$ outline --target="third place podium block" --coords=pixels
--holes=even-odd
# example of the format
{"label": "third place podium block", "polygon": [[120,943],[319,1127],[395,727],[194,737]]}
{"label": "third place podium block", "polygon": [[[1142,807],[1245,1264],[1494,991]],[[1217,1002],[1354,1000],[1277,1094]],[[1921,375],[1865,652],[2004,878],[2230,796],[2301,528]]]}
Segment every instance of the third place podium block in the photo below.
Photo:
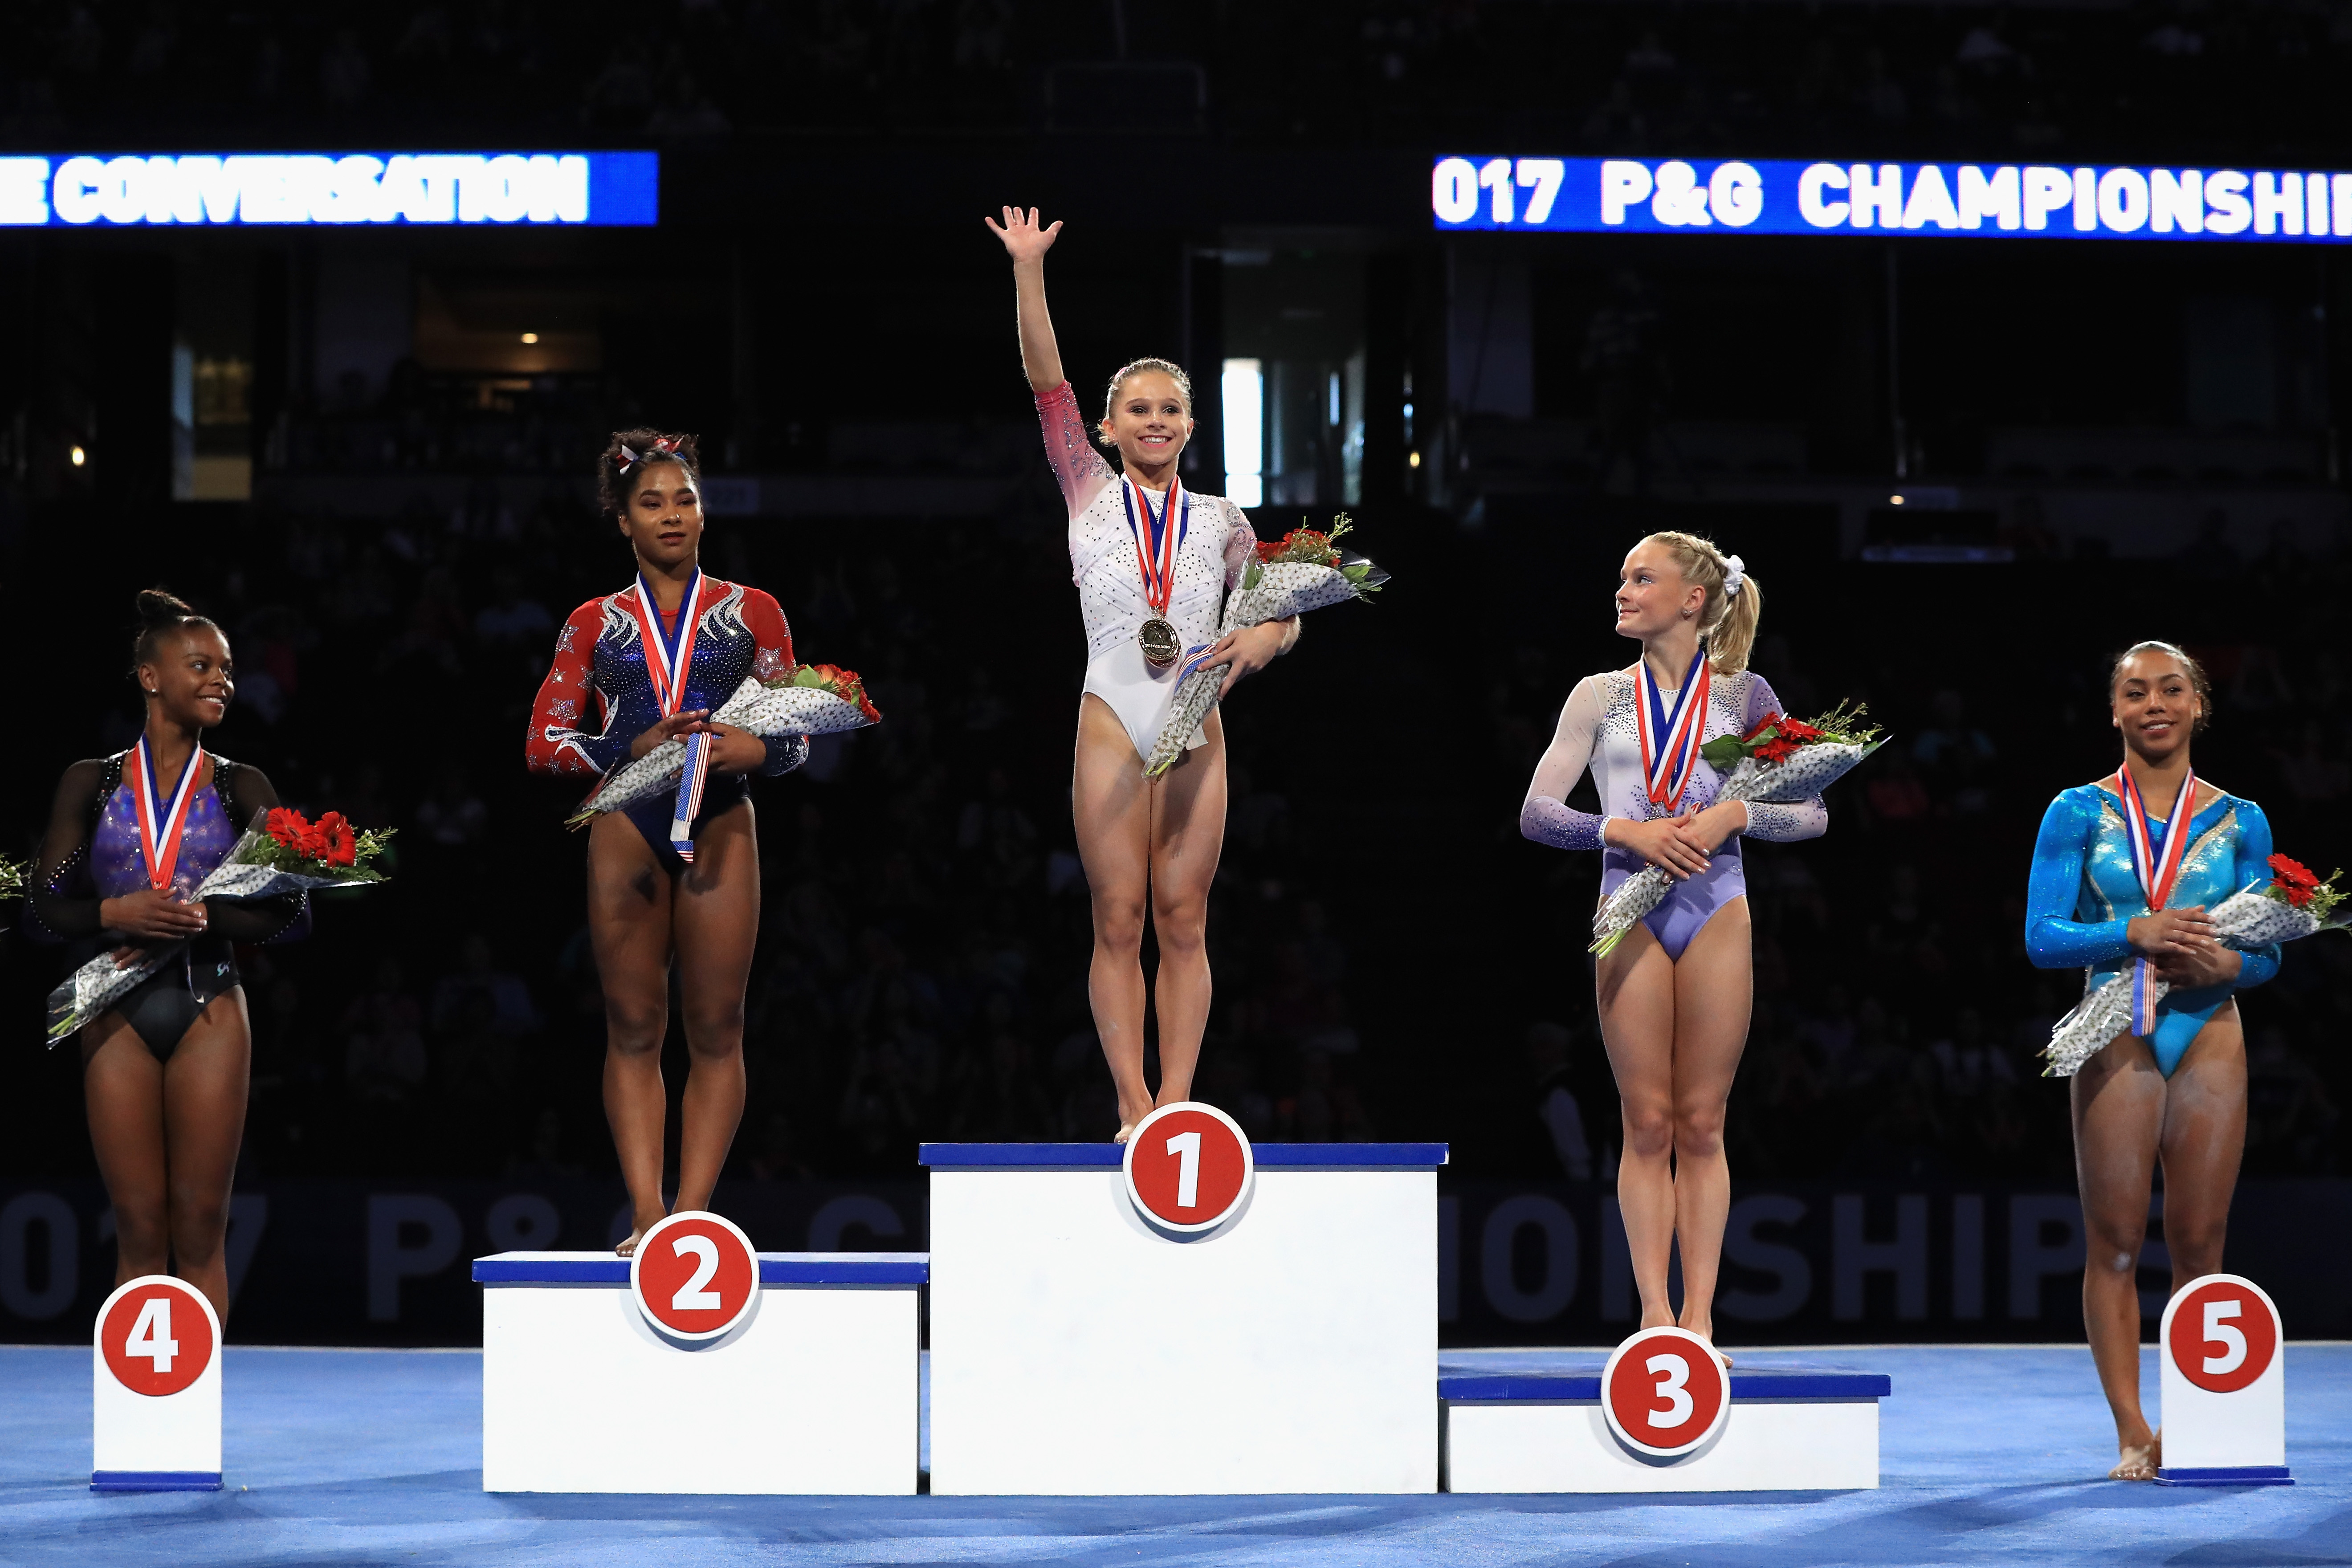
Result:
{"label": "third place podium block", "polygon": [[1144,1121],[1128,1144],[927,1144],[920,1156],[930,1173],[931,1479],[938,1494],[1431,1493],[1436,1487],[1436,1171],[1447,1157],[1444,1144],[1250,1144],[1222,1112],[1191,1104],[1162,1108]]}
{"label": "third place podium block", "polygon": [[484,1289],[483,1483],[485,1491],[688,1493],[913,1494],[919,1463],[919,1296],[927,1268],[921,1254],[755,1254],[739,1229],[714,1214],[679,1213],[648,1231],[633,1260],[606,1252],[510,1252],[477,1259],[473,1275]]}

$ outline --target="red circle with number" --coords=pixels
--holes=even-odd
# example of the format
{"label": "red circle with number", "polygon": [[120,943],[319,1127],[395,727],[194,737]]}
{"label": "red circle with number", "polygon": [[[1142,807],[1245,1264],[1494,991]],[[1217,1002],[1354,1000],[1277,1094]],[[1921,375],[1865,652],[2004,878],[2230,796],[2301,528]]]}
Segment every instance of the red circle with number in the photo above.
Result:
{"label": "red circle with number", "polygon": [[1603,1370],[1602,1403],[1609,1425],[1619,1437],[1642,1452],[1659,1457],[1676,1457],[1703,1445],[1727,1414],[1728,1379],[1717,1355],[1699,1335],[1676,1327],[1662,1327],[1639,1332],[1620,1344]]}
{"label": "red circle with number", "polygon": [[2217,1277],[2191,1284],[2174,1305],[2168,1339],[2175,1366],[2192,1384],[2210,1392],[2227,1394],[2248,1387],[2267,1371],[2275,1354],[2279,1334],[2274,1308],[2260,1291],[2235,1277]]}
{"label": "red circle with number", "polygon": [[1254,1176],[1254,1160],[1247,1138],[1227,1114],[1202,1102],[1180,1102],[1158,1109],[1142,1120],[1130,1136],[1123,1159],[1126,1184],[1134,1202],[1156,1226],[1182,1232],[1203,1231],[1222,1224],[1241,1206]]}
{"label": "red circle with number", "polygon": [[639,1309],[660,1332],[673,1338],[701,1342],[721,1337],[734,1329],[751,1309],[758,1288],[758,1259],[745,1233],[718,1214],[685,1210],[666,1217],[645,1234],[631,1258],[630,1284]]}
{"label": "red circle with number", "polygon": [[194,1289],[179,1279],[159,1276],[131,1281],[116,1292],[101,1313],[98,1340],[106,1365],[118,1383],[138,1394],[159,1397],[179,1394],[193,1384],[212,1363],[216,1336],[208,1305]]}

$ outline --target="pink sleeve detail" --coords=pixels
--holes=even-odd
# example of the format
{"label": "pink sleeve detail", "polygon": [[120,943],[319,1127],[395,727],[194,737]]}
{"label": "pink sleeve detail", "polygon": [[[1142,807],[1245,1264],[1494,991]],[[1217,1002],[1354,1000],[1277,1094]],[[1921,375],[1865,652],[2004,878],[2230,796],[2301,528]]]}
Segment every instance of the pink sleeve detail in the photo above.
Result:
{"label": "pink sleeve detail", "polygon": [[1073,386],[1066,381],[1035,397],[1047,456],[1063,493],[1069,516],[1075,517],[1090,504],[1115,475],[1093,444],[1091,432],[1078,408]]}

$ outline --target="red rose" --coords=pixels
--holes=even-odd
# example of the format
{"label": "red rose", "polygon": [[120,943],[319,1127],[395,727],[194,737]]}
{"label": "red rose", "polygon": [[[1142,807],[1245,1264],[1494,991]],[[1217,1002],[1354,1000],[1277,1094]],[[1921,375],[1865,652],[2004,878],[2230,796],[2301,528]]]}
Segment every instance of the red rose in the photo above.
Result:
{"label": "red rose", "polygon": [[2318,888],[2320,880],[2310,869],[2300,863],[2282,854],[2273,854],[2267,861],[2282,885],[2307,889]]}
{"label": "red rose", "polygon": [[1271,563],[1282,552],[1286,542],[1261,542],[1255,547],[1255,552],[1260,563]]}
{"label": "red rose", "polygon": [[1780,763],[1799,750],[1797,743],[1783,738],[1776,738],[1756,748],[1752,754],[1760,762],[1768,764]]}
{"label": "red rose", "polygon": [[1815,742],[1823,739],[1823,731],[1802,721],[1785,719],[1780,723],[1780,732],[1782,737],[1797,742]]}
{"label": "red rose", "polygon": [[2280,884],[2285,901],[2292,907],[2301,909],[2310,904],[2315,895],[2313,888],[2298,885]]}

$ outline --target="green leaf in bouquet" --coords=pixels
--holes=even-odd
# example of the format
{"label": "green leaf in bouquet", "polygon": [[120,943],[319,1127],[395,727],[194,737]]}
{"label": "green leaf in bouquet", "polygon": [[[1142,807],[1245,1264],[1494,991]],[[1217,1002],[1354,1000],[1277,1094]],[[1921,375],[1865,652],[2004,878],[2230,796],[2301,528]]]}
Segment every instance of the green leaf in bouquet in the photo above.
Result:
{"label": "green leaf in bouquet", "polygon": [[[1727,771],[1748,754],[1749,745],[1736,735],[1725,735],[1705,743],[1700,749],[1700,759],[1719,773]],[[1759,742],[1771,737],[1774,731],[1768,731],[1757,738]]]}
{"label": "green leaf in bouquet", "polygon": [[1255,588],[1263,577],[1263,565],[1254,558],[1246,566],[1241,585],[1244,590]]}

